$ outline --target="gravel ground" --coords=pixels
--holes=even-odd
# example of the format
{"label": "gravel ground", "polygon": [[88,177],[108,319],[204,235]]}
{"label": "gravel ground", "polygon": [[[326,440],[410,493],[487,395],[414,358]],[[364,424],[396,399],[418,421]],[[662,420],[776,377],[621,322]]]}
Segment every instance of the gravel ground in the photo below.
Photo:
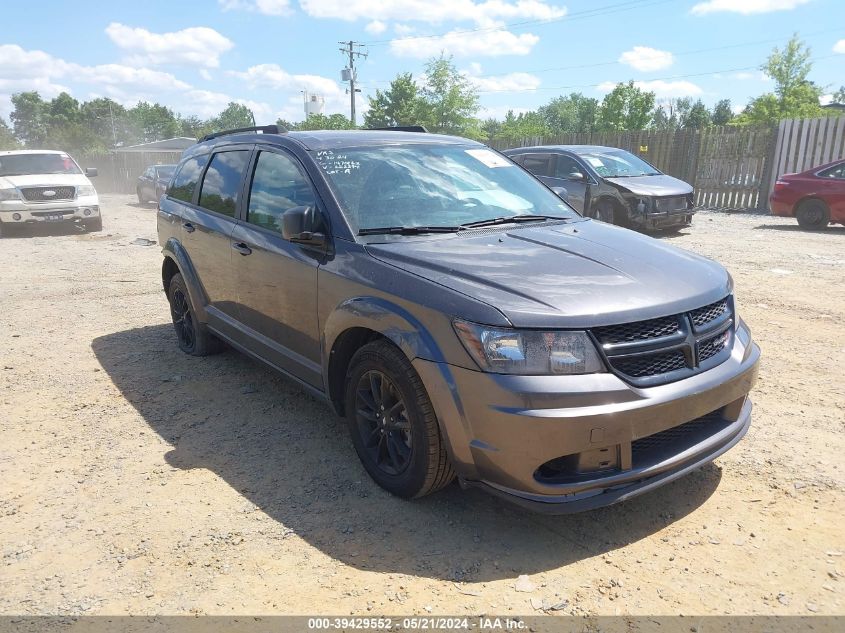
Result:
{"label": "gravel ground", "polygon": [[841,375],[845,353],[845,226],[815,234],[799,231],[793,219],[700,212],[693,227],[666,241],[722,261],[734,275],[739,306],[764,351],[753,425],[746,439],[713,464],[681,480],[625,504],[575,516],[549,517],[527,514],[476,491],[462,491],[456,486],[414,503],[392,498],[369,480],[356,458],[342,420],[294,384],[232,351],[210,358],[187,357],[178,350],[160,283],[154,207],[140,207],[127,196],[104,196],[105,230],[100,234],[32,234],[0,241],[0,429],[0,614],[425,614],[429,613],[720,614],[844,614],[845,552],[843,476],[845,388]]}

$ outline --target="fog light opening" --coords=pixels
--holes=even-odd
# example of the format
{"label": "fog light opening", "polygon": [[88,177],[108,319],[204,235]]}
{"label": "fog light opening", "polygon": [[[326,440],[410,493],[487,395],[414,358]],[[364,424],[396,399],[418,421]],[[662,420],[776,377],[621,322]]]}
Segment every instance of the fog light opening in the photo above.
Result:
{"label": "fog light opening", "polygon": [[15,221],[19,221],[22,219],[22,215],[19,213],[15,213],[12,215],[12,219]]}
{"label": "fog light opening", "polygon": [[90,208],[86,208],[83,210],[83,214],[86,216],[90,216],[92,212]]}

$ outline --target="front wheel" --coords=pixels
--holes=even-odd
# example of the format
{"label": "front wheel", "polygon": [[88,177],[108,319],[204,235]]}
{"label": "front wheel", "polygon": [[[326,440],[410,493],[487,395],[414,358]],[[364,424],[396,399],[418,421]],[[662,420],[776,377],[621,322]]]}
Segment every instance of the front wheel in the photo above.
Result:
{"label": "front wheel", "polygon": [[102,215],[92,220],[85,221],[83,225],[87,232],[100,232],[103,230]]}
{"label": "front wheel", "polygon": [[614,205],[607,201],[599,201],[593,208],[593,212],[592,217],[597,220],[610,224],[615,224],[615,212]]}
{"label": "front wheel", "polygon": [[139,204],[139,205],[143,206],[146,204],[146,200],[145,200],[143,195],[142,190],[139,186],[137,189],[136,187],[136,193]]}
{"label": "front wheel", "polygon": [[829,223],[829,210],[826,204],[820,200],[815,199],[802,202],[795,213],[800,227],[806,230],[820,230],[826,228]]}
{"label": "front wheel", "polygon": [[345,400],[345,412],[353,443],[363,465],[372,478],[384,489],[402,498],[415,498],[424,496],[442,488],[452,481],[454,474],[431,402],[419,376],[403,353],[388,341],[375,341],[361,348],[352,359],[347,376]]}

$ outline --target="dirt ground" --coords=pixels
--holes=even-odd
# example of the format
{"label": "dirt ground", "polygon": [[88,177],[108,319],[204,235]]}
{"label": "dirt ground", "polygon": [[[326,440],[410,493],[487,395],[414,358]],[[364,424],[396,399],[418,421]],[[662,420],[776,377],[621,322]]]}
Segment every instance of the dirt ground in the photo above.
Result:
{"label": "dirt ground", "polygon": [[700,212],[693,227],[666,241],[722,261],[734,276],[739,308],[764,353],[749,436],[711,466],[629,503],[574,516],[552,517],[529,515],[482,493],[453,487],[415,503],[393,498],[373,484],[358,463],[342,420],[296,385],[231,350],[210,358],[192,358],[178,351],[160,281],[154,207],[139,207],[129,196],[104,196],[105,230],[100,234],[32,234],[0,241],[0,548],[0,614],[23,614],[499,614],[565,613],[583,614],[845,614],[845,457],[845,328],[845,226],[815,234],[799,231],[793,219]]}

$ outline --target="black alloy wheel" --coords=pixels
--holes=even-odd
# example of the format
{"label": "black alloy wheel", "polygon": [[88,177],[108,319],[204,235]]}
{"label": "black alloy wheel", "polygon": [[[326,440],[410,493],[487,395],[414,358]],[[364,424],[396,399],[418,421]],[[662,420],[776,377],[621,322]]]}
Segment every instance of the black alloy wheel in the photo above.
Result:
{"label": "black alloy wheel", "polygon": [[181,288],[175,288],[172,293],[171,298],[171,313],[174,326],[177,334],[179,346],[182,350],[188,353],[193,353],[196,342],[196,333],[192,311],[188,299]]}
{"label": "black alloy wheel", "polygon": [[377,370],[370,370],[361,375],[356,388],[356,405],[355,418],[362,445],[377,468],[386,474],[396,476],[408,469],[413,453],[411,426],[405,402],[395,384],[383,373]]}

